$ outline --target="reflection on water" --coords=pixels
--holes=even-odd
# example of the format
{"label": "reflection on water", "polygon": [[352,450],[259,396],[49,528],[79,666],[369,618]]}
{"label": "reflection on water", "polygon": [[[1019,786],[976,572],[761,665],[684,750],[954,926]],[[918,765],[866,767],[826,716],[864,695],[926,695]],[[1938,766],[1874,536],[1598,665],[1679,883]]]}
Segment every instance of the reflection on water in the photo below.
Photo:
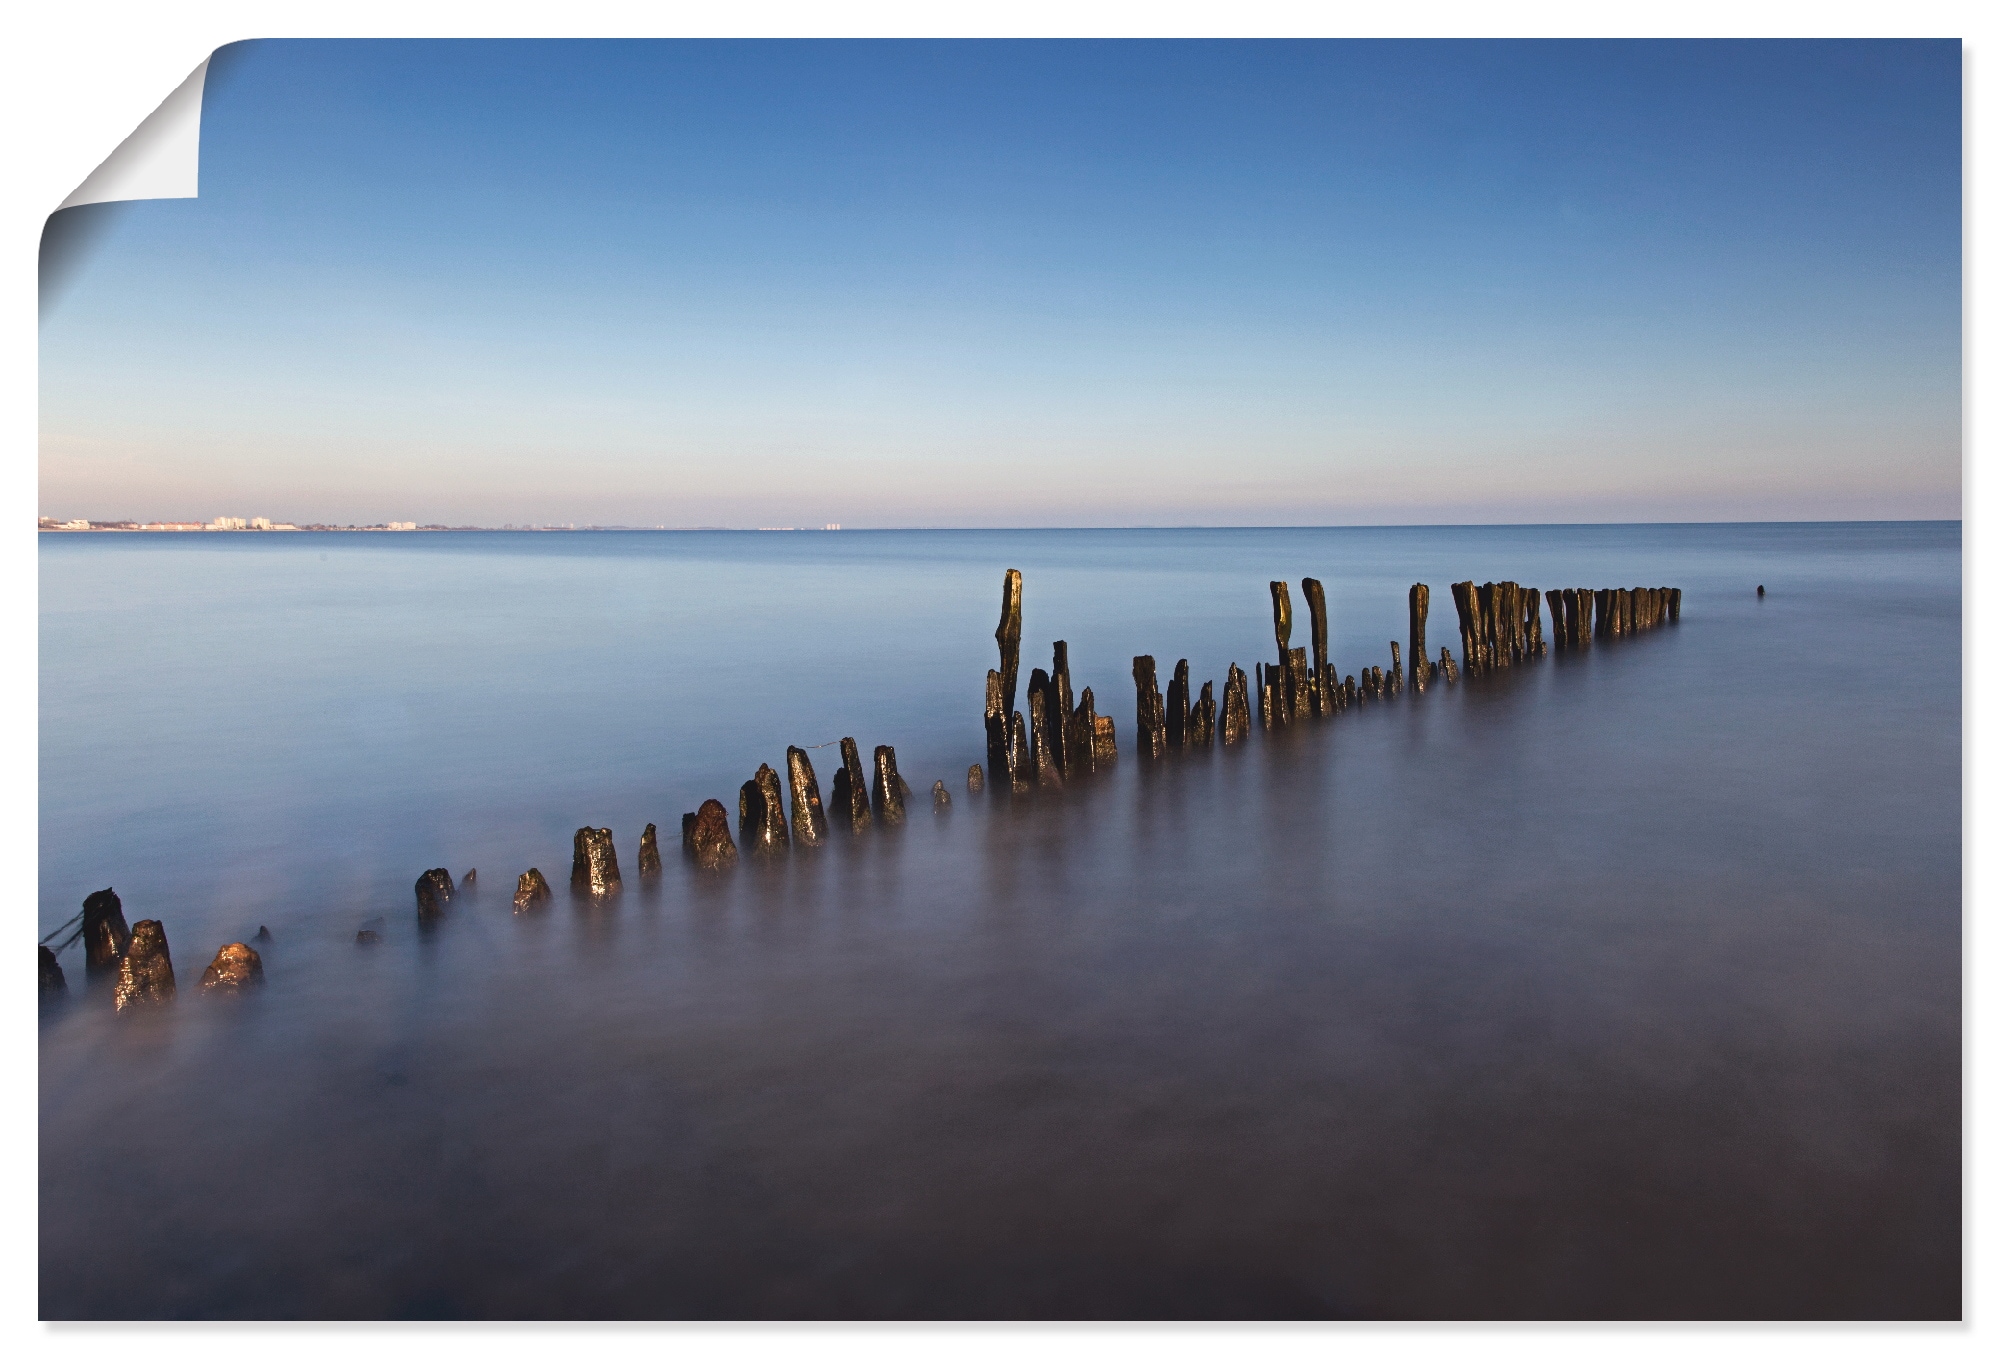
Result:
{"label": "reflection on water", "polygon": [[[74,998],[41,1029],[41,1291],[44,1316],[1123,1316],[1380,1317],[1957,1316],[1959,1309],[1959,539],[1956,525],[1097,534],[577,535],[45,541],[42,550],[42,933],[104,884],[167,925],[184,991],[171,1012],[116,1020],[68,954]],[[1444,584],[1470,576],[1549,586],[1667,581],[1687,590],[1681,626],[1157,765],[1133,757],[1130,655],[1189,656],[1198,684],[1270,653],[1267,579],[1325,579],[1341,670],[1385,662],[1411,580],[1433,585],[1432,643],[1456,646]],[[637,889],[638,830],[730,792],[785,744],[893,742],[917,798],[909,825],[709,877],[670,857],[658,891]],[[1121,734],[1113,770],[1030,800],[966,795],[1002,569],[1027,573],[1025,671],[1059,635]],[[263,994],[210,1004],[191,985],[217,945],[271,926]],[[572,830],[613,826],[628,890],[599,907],[563,895]],[[436,930],[418,933],[410,883],[435,863],[485,880]],[[551,908],[513,917],[512,879],[533,862],[558,886]],[[924,790],[943,776],[956,806],[933,817]],[[357,950],[354,929],[379,914],[384,943]]]}

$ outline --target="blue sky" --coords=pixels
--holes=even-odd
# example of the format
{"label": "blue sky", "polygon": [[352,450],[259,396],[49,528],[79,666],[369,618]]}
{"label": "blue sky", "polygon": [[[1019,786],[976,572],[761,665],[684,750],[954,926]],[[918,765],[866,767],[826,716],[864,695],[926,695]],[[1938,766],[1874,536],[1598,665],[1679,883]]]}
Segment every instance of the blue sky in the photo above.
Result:
{"label": "blue sky", "polygon": [[1124,525],[1955,517],[1960,513],[1960,57],[1957,43],[679,43],[279,41],[223,48],[207,83],[199,198],[127,206],[42,330],[41,512],[58,515],[714,525]]}

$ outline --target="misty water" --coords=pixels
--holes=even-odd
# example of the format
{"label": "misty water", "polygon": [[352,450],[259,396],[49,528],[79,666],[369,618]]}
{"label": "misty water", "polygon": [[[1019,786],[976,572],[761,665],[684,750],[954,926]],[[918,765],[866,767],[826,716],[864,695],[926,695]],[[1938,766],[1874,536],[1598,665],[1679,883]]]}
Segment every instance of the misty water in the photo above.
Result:
{"label": "misty water", "polygon": [[[171,1008],[119,1016],[70,950],[68,1000],[44,1010],[40,1033],[40,1297],[44,1317],[1955,1317],[1960,1313],[1961,555],[1958,524],[1928,524],[1066,532],[43,535],[40,547],[40,934],[103,886],[167,929],[181,990]],[[1133,655],[1190,659],[1196,684],[1275,656],[1267,581],[1324,580],[1340,672],[1388,662],[1412,581],[1432,587],[1431,646],[1458,647],[1449,582],[1681,586],[1680,624],[1221,747],[1144,761],[1134,749]],[[679,818],[786,752],[843,738],[894,746],[916,798],[908,824],[714,875],[679,858]],[[1023,678],[1059,638],[1119,733],[1115,767],[1061,790],[968,796],[1005,569],[1026,575]],[[612,827],[627,890],[604,906],[565,895],[573,831]],[[266,925],[265,987],[235,1002],[196,991],[206,961]],[[481,879],[437,929],[418,931],[412,883],[433,865]],[[668,869],[657,891],[639,890],[635,849],[648,821],[660,825]],[[532,864],[558,886],[551,907],[516,918],[512,882]],[[927,789],[942,777],[955,806],[934,816]],[[824,791],[838,757],[813,751]]]}

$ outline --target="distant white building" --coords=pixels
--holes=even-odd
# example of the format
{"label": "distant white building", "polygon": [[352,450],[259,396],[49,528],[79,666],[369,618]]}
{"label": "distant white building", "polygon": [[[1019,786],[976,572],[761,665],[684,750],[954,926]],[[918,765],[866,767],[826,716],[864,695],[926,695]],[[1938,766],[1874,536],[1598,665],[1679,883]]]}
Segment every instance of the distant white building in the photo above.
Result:
{"label": "distant white building", "polygon": [[75,531],[87,531],[90,526],[89,521],[81,519],[77,519],[64,522],[61,526],[64,530]]}
{"label": "distant white building", "polygon": [[273,526],[271,521],[264,517],[253,517],[248,522],[248,528],[256,530],[270,530]]}
{"label": "distant white building", "polygon": [[392,531],[414,531],[417,527],[414,521],[406,521],[404,522],[390,522],[386,527]]}
{"label": "distant white building", "polygon": [[246,520],[239,517],[219,516],[208,526],[211,530],[220,531],[230,531],[243,530],[247,527]]}

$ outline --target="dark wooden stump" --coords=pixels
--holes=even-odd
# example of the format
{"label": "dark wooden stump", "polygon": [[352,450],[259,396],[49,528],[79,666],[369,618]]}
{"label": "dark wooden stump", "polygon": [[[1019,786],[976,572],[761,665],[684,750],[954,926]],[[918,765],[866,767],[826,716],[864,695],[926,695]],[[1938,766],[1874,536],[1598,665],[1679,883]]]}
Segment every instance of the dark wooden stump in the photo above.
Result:
{"label": "dark wooden stump", "polygon": [[1061,717],[1051,711],[1055,706],[1053,686],[1044,672],[1038,669],[1033,672],[1028,693],[1028,717],[1030,737],[1030,758],[1034,781],[1039,786],[1059,786],[1062,782],[1062,773],[1058,756],[1058,743],[1055,731]]}
{"label": "dark wooden stump", "polygon": [[1169,684],[1165,701],[1164,720],[1167,746],[1178,749],[1185,745],[1190,708],[1190,679],[1188,661],[1183,658],[1177,662],[1173,678]]}
{"label": "dark wooden stump", "polygon": [[823,806],[815,772],[807,751],[796,746],[789,746],[787,750],[788,777],[792,801],[791,825],[793,841],[800,847],[813,847],[822,844],[827,836],[827,818]]}
{"label": "dark wooden stump", "polygon": [[1220,729],[1220,737],[1224,745],[1232,745],[1247,739],[1250,729],[1250,714],[1248,690],[1248,677],[1233,661],[1229,667],[1225,681]]}
{"label": "dark wooden stump", "polygon": [[1093,690],[1086,686],[1070,719],[1065,746],[1069,762],[1067,773],[1073,775],[1094,773],[1097,767],[1095,698]]}
{"label": "dark wooden stump", "polygon": [[40,945],[38,958],[39,966],[39,981],[38,990],[43,999],[47,999],[58,993],[67,993],[67,982],[55,954],[45,945]]}
{"label": "dark wooden stump", "polygon": [[82,936],[85,948],[85,978],[104,972],[115,972],[119,958],[130,940],[130,931],[122,912],[122,905],[115,891],[108,888],[89,894],[82,905]]}
{"label": "dark wooden stump", "polygon": [[450,874],[442,867],[426,870],[415,882],[415,895],[417,915],[420,921],[432,920],[442,916],[457,894]]}
{"label": "dark wooden stump", "polygon": [[265,981],[260,955],[246,943],[237,942],[223,945],[204,971],[199,983],[199,989],[206,993],[234,995],[261,984]]}
{"label": "dark wooden stump", "polygon": [[538,908],[552,899],[553,892],[539,868],[532,867],[519,877],[512,904],[514,913],[519,914]]}
{"label": "dark wooden stump", "polygon": [[892,746],[880,745],[874,748],[874,771],[872,791],[872,803],[875,816],[885,825],[899,825],[905,821],[908,787],[897,770],[895,752]]}
{"label": "dark wooden stump", "polygon": [[966,784],[968,793],[976,796],[984,791],[984,774],[981,766],[977,763],[973,763],[968,767]]}
{"label": "dark wooden stump", "polygon": [[1000,673],[1003,711],[1010,714],[1016,710],[1016,704],[1020,646],[1022,635],[1022,576],[1018,570],[1008,569],[1004,577],[1001,619],[995,633],[1001,660]]}
{"label": "dark wooden stump", "polygon": [[1189,720],[1187,745],[1209,747],[1214,744],[1216,721],[1216,701],[1214,697],[1212,681],[1204,682],[1199,700],[1192,708]]}
{"label": "dark wooden stump", "polygon": [[738,861],[738,850],[731,836],[727,810],[718,799],[708,799],[701,806],[691,823],[688,840],[690,854],[698,868],[714,870],[733,865]]}
{"label": "dark wooden stump", "polygon": [[853,833],[865,832],[872,823],[865,775],[859,756],[858,746],[852,737],[844,737],[840,743],[842,765],[835,775],[831,813],[833,825]]}
{"label": "dark wooden stump", "polygon": [[158,920],[141,920],[134,925],[129,941],[119,959],[114,994],[115,1009],[121,1012],[164,1005],[176,997],[176,982],[164,927]]}
{"label": "dark wooden stump", "polygon": [[1408,594],[1410,679],[1411,686],[1420,693],[1427,687],[1429,667],[1426,632],[1429,601],[1428,585],[1418,583],[1411,586]]}
{"label": "dark wooden stump", "polygon": [[790,844],[779,785],[775,772],[767,763],[760,765],[753,777],[742,785],[739,794],[738,828],[744,850],[752,855],[767,856],[788,852]]}
{"label": "dark wooden stump", "polygon": [[622,886],[611,829],[586,827],[578,828],[573,838],[573,862],[570,887],[573,894],[599,898],[616,894],[622,890]]}
{"label": "dark wooden stump", "polygon": [[1137,748],[1140,754],[1149,758],[1159,758],[1166,749],[1165,706],[1158,687],[1155,660],[1151,655],[1133,657],[1132,670],[1137,700]]}
{"label": "dark wooden stump", "polygon": [[654,881],[661,875],[663,868],[657,842],[657,826],[653,823],[648,823],[642,833],[638,855],[638,872],[642,883]]}
{"label": "dark wooden stump", "polygon": [[1337,677],[1332,676],[1328,658],[1328,615],[1323,584],[1315,578],[1302,578],[1301,587],[1308,606],[1310,618],[1310,669],[1313,715],[1324,717],[1336,710]]}

